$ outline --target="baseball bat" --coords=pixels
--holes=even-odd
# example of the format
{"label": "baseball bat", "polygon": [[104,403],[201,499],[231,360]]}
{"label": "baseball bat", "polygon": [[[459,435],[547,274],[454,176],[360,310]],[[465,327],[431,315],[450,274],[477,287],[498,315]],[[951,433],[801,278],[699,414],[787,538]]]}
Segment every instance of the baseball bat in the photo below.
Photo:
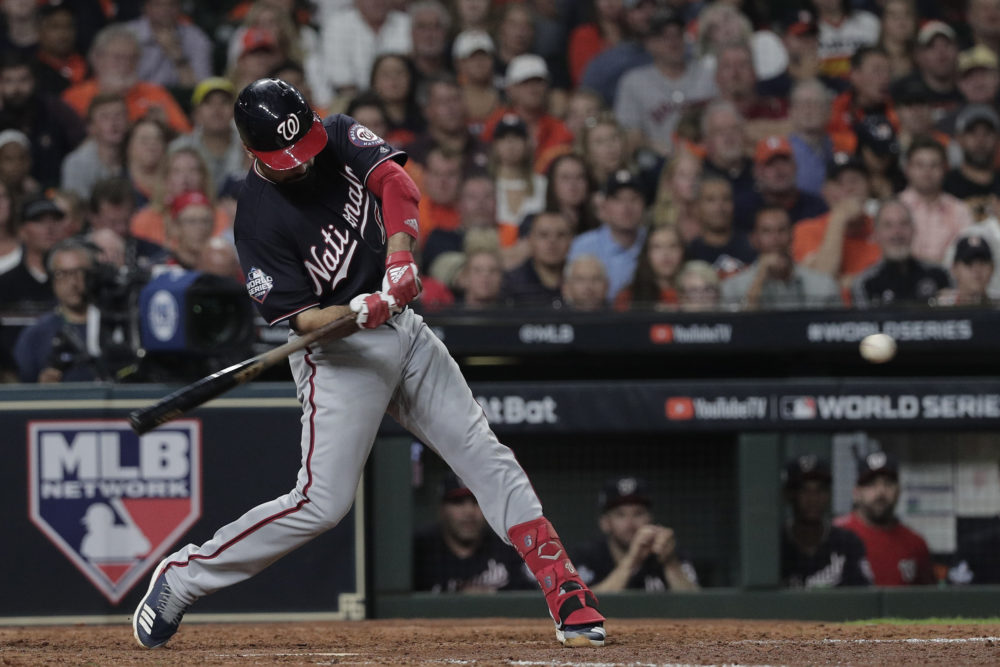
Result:
{"label": "baseball bat", "polygon": [[286,359],[292,354],[324,338],[333,339],[343,338],[358,330],[355,320],[357,316],[353,313],[332,321],[315,330],[277,347],[214,373],[192,383],[166,396],[150,406],[135,410],[128,417],[131,428],[136,434],[141,435],[228,391],[237,386],[249,382],[265,370]]}

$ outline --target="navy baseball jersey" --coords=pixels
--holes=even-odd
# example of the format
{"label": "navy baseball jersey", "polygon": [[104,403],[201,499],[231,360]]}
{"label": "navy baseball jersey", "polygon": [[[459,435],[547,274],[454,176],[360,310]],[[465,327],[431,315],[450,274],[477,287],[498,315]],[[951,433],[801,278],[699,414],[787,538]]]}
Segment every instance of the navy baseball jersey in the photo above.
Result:
{"label": "navy baseball jersey", "polygon": [[272,325],[314,306],[346,305],[356,295],[380,290],[385,267],[386,239],[380,200],[364,186],[370,174],[379,164],[390,158],[404,165],[406,154],[386,144],[382,139],[347,115],[337,114],[323,121],[329,140],[303,178],[279,184],[266,180],[255,168],[251,168],[238,200],[234,229],[235,240],[248,291],[263,318]]}

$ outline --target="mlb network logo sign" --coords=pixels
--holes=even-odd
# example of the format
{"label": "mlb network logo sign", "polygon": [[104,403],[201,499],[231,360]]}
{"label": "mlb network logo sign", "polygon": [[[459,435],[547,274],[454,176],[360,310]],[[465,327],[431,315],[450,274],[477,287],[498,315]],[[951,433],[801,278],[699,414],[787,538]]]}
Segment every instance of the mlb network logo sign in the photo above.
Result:
{"label": "mlb network logo sign", "polygon": [[111,603],[117,603],[201,515],[201,460],[200,421],[179,420],[140,437],[133,433],[125,420],[101,421],[73,421],[53,420],[28,423],[29,513],[32,521]]}

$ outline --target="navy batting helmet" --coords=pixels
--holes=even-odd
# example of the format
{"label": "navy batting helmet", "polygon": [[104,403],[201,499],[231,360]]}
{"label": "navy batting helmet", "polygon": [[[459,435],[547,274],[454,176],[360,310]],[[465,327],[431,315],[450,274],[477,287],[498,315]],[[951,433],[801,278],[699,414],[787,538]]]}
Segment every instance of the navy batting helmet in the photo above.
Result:
{"label": "navy batting helmet", "polygon": [[260,79],[245,87],[240,93],[235,103],[234,119],[242,141],[255,156],[268,167],[277,170],[291,169],[313,158],[325,147],[327,140],[326,131],[319,117],[310,107],[302,95],[295,87],[279,79]]}

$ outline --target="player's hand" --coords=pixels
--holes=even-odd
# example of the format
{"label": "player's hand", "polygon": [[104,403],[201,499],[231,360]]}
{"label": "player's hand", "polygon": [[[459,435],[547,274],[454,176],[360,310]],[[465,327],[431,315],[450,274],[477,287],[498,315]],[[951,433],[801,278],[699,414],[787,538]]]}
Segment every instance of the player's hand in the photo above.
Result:
{"label": "player's hand", "polygon": [[656,530],[651,549],[661,564],[665,564],[673,560],[676,556],[676,539],[673,529],[662,526],[655,526]]}
{"label": "player's hand", "polygon": [[360,328],[373,329],[385,323],[393,312],[400,312],[392,296],[381,292],[375,292],[368,294],[360,294],[352,299],[349,306],[353,312],[357,313],[356,322]]}
{"label": "player's hand", "polygon": [[418,274],[418,270],[411,252],[407,251],[397,251],[388,255],[386,261],[386,271],[383,278],[382,291],[393,297],[397,306],[401,308],[418,297],[422,288]]}
{"label": "player's hand", "polygon": [[630,544],[629,550],[626,556],[630,561],[633,567],[638,567],[651,554],[656,532],[656,526],[650,524],[640,527],[636,532]]}

